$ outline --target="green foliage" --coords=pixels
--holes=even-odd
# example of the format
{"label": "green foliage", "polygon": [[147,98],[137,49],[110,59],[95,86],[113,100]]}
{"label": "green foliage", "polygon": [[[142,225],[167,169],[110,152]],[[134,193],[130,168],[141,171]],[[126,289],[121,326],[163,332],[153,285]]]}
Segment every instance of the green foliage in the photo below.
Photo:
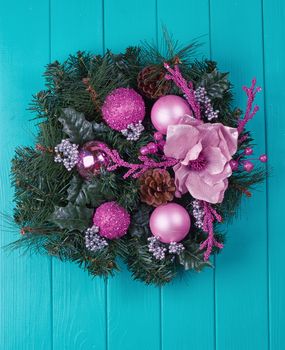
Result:
{"label": "green foliage", "polygon": [[[199,270],[212,265],[203,259],[203,252],[199,248],[200,243],[206,238],[204,233],[192,224],[191,233],[183,242],[186,249],[178,256],[167,253],[165,260],[157,261],[149,251],[147,238],[152,235],[149,228],[149,219],[153,208],[140,202],[138,179],[123,180],[123,176],[126,170],[121,169],[111,172],[101,169],[101,173],[87,180],[82,179],[75,170],[69,172],[60,164],[54,162],[54,148],[64,137],[81,146],[90,139],[104,142],[112,149],[116,149],[124,160],[133,163],[138,162],[139,149],[151,141],[154,130],[148,118],[144,121],[145,130],[137,142],[129,141],[120,133],[113,130],[102,122],[101,108],[107,95],[114,89],[120,87],[131,87],[137,90],[137,76],[141,69],[148,65],[157,65],[162,67],[165,60],[171,64],[178,61],[182,62],[181,69],[183,75],[194,83],[195,87],[204,86],[215,107],[220,111],[219,122],[235,127],[241,111],[232,109],[231,104],[232,100],[231,85],[228,79],[228,74],[219,72],[214,61],[193,61],[193,54],[199,45],[196,41],[181,49],[165,30],[165,39],[160,49],[145,42],[141,47],[128,47],[124,53],[114,54],[108,50],[103,56],[82,52],[72,55],[63,63],[56,61],[48,65],[45,73],[46,89],[35,95],[30,108],[38,121],[38,134],[35,142],[39,147],[22,147],[17,149],[12,165],[12,182],[15,188],[15,203],[14,220],[22,230],[23,236],[11,245],[12,248],[22,248],[76,262],[94,276],[107,276],[114,273],[118,268],[116,258],[121,257],[127,264],[134,277],[147,283],[164,284],[170,281],[182,270]],[[116,201],[128,210],[131,216],[131,223],[127,235],[118,240],[109,241],[109,246],[96,253],[88,251],[85,246],[84,235],[85,230],[92,225],[92,217],[95,209],[103,203],[112,200]],[[224,202],[216,206],[216,210],[226,219],[232,217],[236,212],[243,193],[264,178],[265,174],[259,169],[252,173],[236,172],[230,179]],[[248,133],[248,139],[241,145],[236,157],[242,156],[242,150],[253,142]],[[177,202],[189,208],[189,204],[192,199],[189,194]],[[145,98],[147,116],[154,102]],[[216,239],[222,242],[224,238],[215,227]],[[171,93],[182,94],[176,87],[172,86]]]}
{"label": "green foliage", "polygon": [[82,113],[77,112],[71,108],[64,108],[61,115],[58,119],[63,126],[63,132],[68,135],[69,139],[72,143],[81,144],[94,139],[95,135],[94,136],[93,126],[91,122],[87,121]]}

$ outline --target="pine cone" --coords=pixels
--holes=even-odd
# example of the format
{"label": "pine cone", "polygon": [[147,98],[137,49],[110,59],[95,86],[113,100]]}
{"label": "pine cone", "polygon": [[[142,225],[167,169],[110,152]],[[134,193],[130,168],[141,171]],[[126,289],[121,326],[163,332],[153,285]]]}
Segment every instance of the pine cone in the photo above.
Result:
{"label": "pine cone", "polygon": [[169,92],[171,85],[170,81],[165,79],[165,70],[162,66],[156,65],[151,65],[142,69],[139,73],[137,77],[137,82],[139,90],[148,98],[154,99],[167,94]]}
{"label": "pine cone", "polygon": [[141,176],[140,181],[140,185],[141,201],[146,203],[149,205],[156,207],[162,204],[166,204],[168,202],[173,200],[175,191],[176,189],[174,183],[174,179],[170,175],[168,171],[163,169],[153,169],[147,171]]}

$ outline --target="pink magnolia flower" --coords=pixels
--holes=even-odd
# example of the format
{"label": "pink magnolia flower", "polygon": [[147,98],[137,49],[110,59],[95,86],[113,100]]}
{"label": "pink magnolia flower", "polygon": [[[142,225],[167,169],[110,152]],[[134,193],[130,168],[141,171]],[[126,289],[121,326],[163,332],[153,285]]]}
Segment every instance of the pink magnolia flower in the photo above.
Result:
{"label": "pink magnolia flower", "polygon": [[228,186],[228,178],[233,173],[229,162],[237,150],[237,146],[238,132],[236,128],[227,127],[220,123],[204,123],[190,116],[186,116],[181,119],[180,124],[168,126],[166,142],[164,152],[167,157],[172,157],[180,161],[173,167],[175,174],[175,183],[178,191],[178,195],[184,194],[188,191],[196,199],[203,200],[210,203],[219,203],[223,201],[224,194]]}

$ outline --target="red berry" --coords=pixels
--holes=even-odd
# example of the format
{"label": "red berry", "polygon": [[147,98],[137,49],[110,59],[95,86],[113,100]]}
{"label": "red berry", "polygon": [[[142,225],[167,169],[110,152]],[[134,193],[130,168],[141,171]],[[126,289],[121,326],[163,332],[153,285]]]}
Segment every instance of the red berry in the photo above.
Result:
{"label": "red berry", "polygon": [[229,163],[233,171],[237,170],[239,165],[238,162],[238,161],[232,159]]}
{"label": "red berry", "polygon": [[159,141],[163,139],[163,134],[159,132],[155,132],[154,135],[154,139],[157,141]]}
{"label": "red berry", "polygon": [[140,148],[140,154],[144,156],[148,154],[149,154],[149,150],[147,146],[144,146]]}
{"label": "red berry", "polygon": [[148,152],[152,154],[154,154],[158,151],[158,147],[157,144],[156,144],[152,142],[150,142],[147,146]]}
{"label": "red berry", "polygon": [[244,161],[243,166],[245,171],[250,172],[253,170],[254,166],[255,165],[251,162],[247,160],[248,161]]}
{"label": "red berry", "polygon": [[253,154],[253,149],[249,147],[247,147],[246,149],[245,147],[244,153],[245,155],[249,155]]}
{"label": "red berry", "polygon": [[260,161],[264,163],[267,162],[268,158],[266,154],[262,154],[259,158]]}

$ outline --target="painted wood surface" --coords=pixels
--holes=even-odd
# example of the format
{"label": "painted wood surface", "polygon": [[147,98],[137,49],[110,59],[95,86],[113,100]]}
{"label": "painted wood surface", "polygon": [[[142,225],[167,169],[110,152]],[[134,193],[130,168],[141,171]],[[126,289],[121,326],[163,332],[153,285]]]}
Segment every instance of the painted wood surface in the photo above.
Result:
{"label": "painted wood surface", "polygon": [[[218,61],[221,69],[231,72],[231,79],[235,86],[235,105],[243,106],[246,99],[240,87],[255,76],[264,89],[258,100],[261,110],[250,126],[258,143],[257,152],[268,152],[269,166],[273,169],[267,182],[258,188],[251,200],[244,200],[238,219],[228,226],[227,244],[222,254],[216,258],[216,268],[200,274],[188,274],[163,288],[147,287],[140,283],[132,281],[126,268],[122,265],[122,273],[106,282],[100,279],[93,280],[76,266],[45,257],[22,255],[18,252],[8,253],[1,249],[0,260],[0,350],[52,349],[141,350],[168,350],[172,349],[219,350],[255,349],[260,350],[285,350],[285,282],[283,250],[284,231],[282,223],[285,192],[284,180],[285,168],[285,120],[283,113],[285,94],[283,86],[285,53],[284,30],[285,6],[284,0],[185,0],[175,3],[169,0],[67,0],[32,0],[9,2],[0,0],[0,147],[1,157],[0,180],[1,212],[8,213],[13,209],[12,192],[9,182],[10,159],[17,144],[32,144],[35,127],[27,121],[32,117],[26,109],[32,94],[43,87],[42,73],[47,62],[54,60],[64,60],[68,54],[81,50],[101,52],[109,48],[117,52],[144,39],[160,43],[162,24],[166,26],[183,45],[200,36],[204,45],[196,54],[200,57],[209,57]],[[15,234],[2,216],[1,223],[1,247],[13,240]]]}

